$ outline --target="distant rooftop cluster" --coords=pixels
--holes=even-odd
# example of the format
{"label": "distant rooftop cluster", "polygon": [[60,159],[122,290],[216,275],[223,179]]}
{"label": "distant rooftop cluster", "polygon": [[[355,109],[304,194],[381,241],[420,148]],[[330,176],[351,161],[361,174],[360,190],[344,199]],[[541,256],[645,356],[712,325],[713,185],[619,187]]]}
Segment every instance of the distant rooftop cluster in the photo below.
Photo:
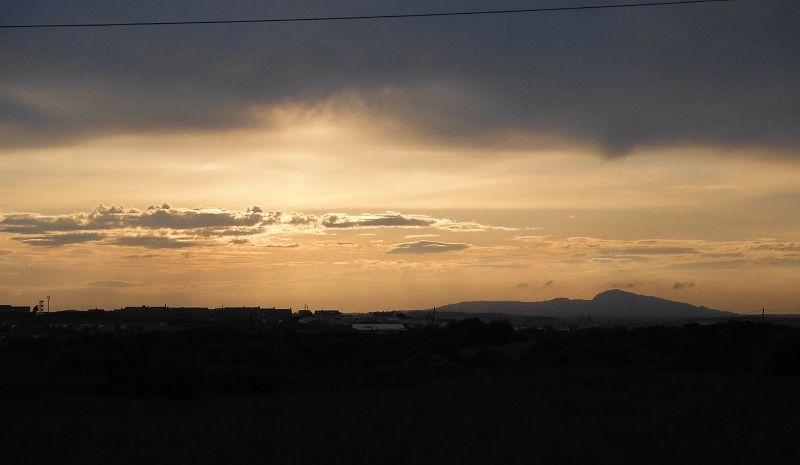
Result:
{"label": "distant rooftop cluster", "polygon": [[[129,306],[111,310],[96,308],[83,311],[65,310],[50,313],[37,310],[41,307],[0,305],[0,315],[7,315],[11,320],[26,316],[27,322],[8,323],[2,328],[32,335],[59,335],[77,332],[139,332],[144,330],[169,329],[214,325],[239,326],[254,331],[262,331],[282,325],[312,331],[339,330],[343,329],[378,332],[401,331],[412,328],[422,328],[433,324],[446,325],[450,320],[435,321],[431,312],[415,310],[412,317],[398,311],[344,314],[339,310],[325,309],[313,311],[307,308],[294,312],[289,308],[251,306],[210,308],[204,307]],[[31,326],[35,319],[39,323]]]}
{"label": "distant rooftop cluster", "polygon": [[0,313],[27,313],[31,311],[31,306],[24,306],[4,305],[0,305]]}

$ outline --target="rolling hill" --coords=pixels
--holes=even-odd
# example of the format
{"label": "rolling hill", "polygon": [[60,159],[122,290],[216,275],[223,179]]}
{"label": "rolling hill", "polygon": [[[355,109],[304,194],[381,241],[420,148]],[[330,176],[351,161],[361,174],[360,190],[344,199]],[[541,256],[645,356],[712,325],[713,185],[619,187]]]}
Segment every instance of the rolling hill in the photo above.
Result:
{"label": "rolling hill", "polygon": [[464,302],[437,307],[437,311],[446,312],[487,313],[500,313],[542,317],[570,318],[583,317],[590,315],[594,318],[627,319],[676,319],[699,318],[717,318],[737,315],[735,313],[707,308],[703,306],[698,307],[690,304],[668,300],[656,297],[641,295],[614,289],[597,294],[592,300],[587,300],[560,298],[538,302],[502,301],[478,301]]}

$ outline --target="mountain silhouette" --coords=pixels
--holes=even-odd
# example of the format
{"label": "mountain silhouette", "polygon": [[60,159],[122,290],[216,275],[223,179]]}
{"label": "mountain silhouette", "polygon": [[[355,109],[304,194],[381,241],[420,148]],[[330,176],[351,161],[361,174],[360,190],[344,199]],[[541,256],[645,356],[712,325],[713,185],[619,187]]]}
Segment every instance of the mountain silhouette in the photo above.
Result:
{"label": "mountain silhouette", "polygon": [[598,294],[591,300],[557,298],[552,300],[536,302],[504,301],[478,301],[464,302],[437,307],[437,311],[448,312],[483,313],[502,313],[528,316],[566,318],[584,317],[590,315],[595,318],[642,319],[718,318],[737,315],[735,313],[707,308],[703,306],[698,307],[690,304],[613,289]]}

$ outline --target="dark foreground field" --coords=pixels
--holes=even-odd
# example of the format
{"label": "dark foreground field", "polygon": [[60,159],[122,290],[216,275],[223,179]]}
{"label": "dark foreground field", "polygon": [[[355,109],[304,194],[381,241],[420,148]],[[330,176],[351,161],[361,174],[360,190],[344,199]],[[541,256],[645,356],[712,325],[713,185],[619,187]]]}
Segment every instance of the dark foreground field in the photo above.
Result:
{"label": "dark foreground field", "polygon": [[0,460],[4,463],[51,463],[68,464],[339,463],[798,463],[800,334],[797,329],[771,325],[729,323],[710,326],[593,329],[567,332],[539,331],[518,334],[506,326],[469,321],[446,329],[390,335],[328,334],[248,334],[236,331],[108,336],[74,336],[43,339],[4,339],[0,344]]}
{"label": "dark foreground field", "polygon": [[282,392],[254,397],[193,399],[189,400],[55,398],[0,401],[2,455],[16,463],[108,464],[113,463],[173,464],[236,463],[597,463],[797,463],[800,405],[797,401],[797,385],[784,380],[699,374],[668,373],[637,369],[547,369],[526,375],[494,371],[456,379],[439,380],[405,388],[342,390],[319,392]]}

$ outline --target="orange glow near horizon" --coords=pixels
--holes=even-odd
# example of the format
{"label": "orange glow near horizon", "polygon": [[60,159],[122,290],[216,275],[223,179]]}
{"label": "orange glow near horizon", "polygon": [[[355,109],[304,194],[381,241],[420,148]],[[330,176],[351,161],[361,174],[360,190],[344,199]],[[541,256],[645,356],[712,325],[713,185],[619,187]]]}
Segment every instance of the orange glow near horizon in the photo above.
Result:
{"label": "orange glow near horizon", "polygon": [[[210,306],[225,305],[331,308],[353,311],[426,308],[466,300],[545,300],[558,297],[587,298],[613,287],[740,313],[763,307],[780,312],[796,312],[800,295],[795,286],[800,255],[796,199],[800,192],[800,164],[741,153],[738,157],[710,147],[645,150],[620,159],[610,159],[572,147],[526,150],[501,146],[455,147],[405,134],[406,128],[368,114],[340,114],[328,109],[305,113],[283,109],[269,113],[265,128],[212,133],[115,136],[58,147],[8,151],[0,156],[0,168],[8,178],[1,187],[0,222],[31,212],[38,221],[89,214],[99,203],[143,210],[169,202],[172,212],[202,211],[222,215],[246,215],[249,207],[321,218],[338,212],[364,222],[350,227],[272,227],[259,230],[216,231],[167,225],[147,229],[135,224],[112,229],[75,229],[73,233],[94,232],[98,239],[73,241],[58,229],[40,234],[12,228],[0,231],[0,302],[23,304],[52,294],[54,309],[117,308],[129,305]],[[380,224],[366,214],[390,216],[387,211],[399,213]],[[391,224],[401,216],[408,224]]]}

